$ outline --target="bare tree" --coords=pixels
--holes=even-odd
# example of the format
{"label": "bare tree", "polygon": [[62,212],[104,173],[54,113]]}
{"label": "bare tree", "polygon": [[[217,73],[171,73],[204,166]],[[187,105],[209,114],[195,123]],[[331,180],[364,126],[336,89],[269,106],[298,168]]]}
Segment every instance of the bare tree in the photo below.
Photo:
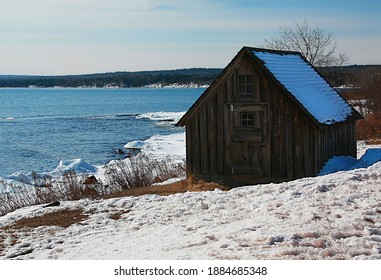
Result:
{"label": "bare tree", "polygon": [[265,41],[264,47],[280,50],[297,51],[304,55],[311,64],[315,66],[337,66],[345,64],[349,61],[349,57],[345,54],[336,54],[337,45],[335,41],[332,33],[328,33],[318,27],[312,28],[307,24],[306,20],[301,24],[295,23],[295,27],[287,27],[281,26],[280,28],[279,37],[273,38]]}

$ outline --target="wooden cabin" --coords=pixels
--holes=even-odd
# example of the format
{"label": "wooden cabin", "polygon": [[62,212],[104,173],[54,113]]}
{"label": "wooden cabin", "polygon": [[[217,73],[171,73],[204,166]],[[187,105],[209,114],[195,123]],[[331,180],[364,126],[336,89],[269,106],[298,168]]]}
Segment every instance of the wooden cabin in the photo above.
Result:
{"label": "wooden cabin", "polygon": [[334,156],[344,155],[356,157],[356,120],[363,118],[319,73],[300,53],[243,47],[217,78],[205,91],[180,120],[177,125],[186,127],[186,159],[188,171],[194,177],[225,182],[235,185],[247,183],[277,182],[309,176],[316,176],[328,159]]}

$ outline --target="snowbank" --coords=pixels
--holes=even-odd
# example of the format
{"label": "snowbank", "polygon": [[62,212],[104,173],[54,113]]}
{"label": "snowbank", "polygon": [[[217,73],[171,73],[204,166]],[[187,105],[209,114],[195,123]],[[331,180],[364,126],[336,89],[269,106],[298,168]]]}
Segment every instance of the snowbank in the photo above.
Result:
{"label": "snowbank", "polygon": [[[70,171],[74,171],[78,174],[88,173],[92,174],[96,173],[101,170],[97,167],[92,165],[83,159],[79,158],[80,159],[65,160],[61,160],[58,165],[53,171],[49,172],[42,172],[37,174],[37,178],[52,177],[56,177],[60,176],[64,173]],[[5,180],[0,178],[0,182],[2,180],[8,183],[16,183],[16,185],[22,184],[31,185],[33,180],[33,175],[31,172],[25,173],[19,172],[15,172],[6,178]],[[5,190],[2,184],[0,184],[0,192]]]}
{"label": "snowbank", "polygon": [[366,150],[365,154],[361,157],[360,161],[361,161],[364,163],[365,167],[369,166],[377,162],[381,161],[381,148],[371,148],[367,150]]}
{"label": "snowbank", "polygon": [[134,141],[127,143],[124,147],[126,148],[141,149],[141,154],[146,155],[152,157],[169,157],[174,160],[178,160],[182,161],[185,160],[186,153],[185,144],[185,132],[166,135],[154,135],[148,139],[144,141]]}
{"label": "snowbank", "polygon": [[356,169],[361,168],[366,168],[380,161],[381,161],[381,148],[368,148],[359,160],[349,156],[338,156],[334,157],[328,161],[318,175],[325,175],[336,172],[341,171],[347,171]]}
{"label": "snowbank", "polygon": [[82,159],[78,158],[80,159],[66,160],[61,160],[56,168],[56,169],[51,172],[52,175],[61,175],[66,172],[71,171],[75,171],[78,173],[93,173],[97,172],[97,167],[94,166],[90,164],[86,161]]}
{"label": "snowbank", "polygon": [[31,178],[24,174],[25,173],[20,172],[16,172],[14,173],[9,176],[8,175],[8,179],[12,180],[25,184],[31,184]]}
{"label": "snowbank", "polygon": [[279,184],[269,184],[237,188],[227,192],[219,190],[205,192],[176,194],[168,196],[147,195],[139,197],[126,197],[103,200],[85,200],[62,202],[60,206],[44,208],[40,205],[17,210],[0,218],[0,227],[10,225],[21,218],[35,217],[57,212],[78,209],[87,216],[83,222],[73,224],[67,228],[44,226],[36,228],[4,231],[2,236],[5,241],[0,249],[0,259],[139,259],[153,260],[168,259],[230,259],[381,259],[381,163],[377,163],[365,169],[359,169],[331,174],[326,176],[307,178]]}
{"label": "snowbank", "polygon": [[185,132],[181,133],[166,135],[154,135],[144,142],[141,152],[146,155],[151,156],[157,156],[155,157],[161,156],[165,157],[168,156],[174,159],[185,159],[186,152],[185,145]]}
{"label": "snowbank", "polygon": [[[141,140],[135,140],[128,143],[123,148],[130,149],[141,149],[141,154],[153,157],[171,157],[171,159],[181,161],[185,160],[186,153],[185,146],[185,132],[176,133],[167,135],[154,135],[148,139],[143,141]],[[158,125],[163,123],[173,125],[177,123],[186,112],[148,112],[150,113],[141,114],[135,117],[141,119],[146,119],[156,121]]]}

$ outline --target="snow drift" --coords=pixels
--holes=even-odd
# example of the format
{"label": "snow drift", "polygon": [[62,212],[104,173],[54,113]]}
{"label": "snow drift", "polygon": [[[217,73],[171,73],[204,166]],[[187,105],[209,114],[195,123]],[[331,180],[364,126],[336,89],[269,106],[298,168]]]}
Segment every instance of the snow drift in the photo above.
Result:
{"label": "snow drift", "polygon": [[347,171],[356,169],[361,168],[366,168],[380,161],[381,161],[381,148],[371,148],[366,150],[365,154],[358,160],[352,157],[348,156],[338,156],[334,157],[328,161],[319,173],[320,176],[340,171]]}

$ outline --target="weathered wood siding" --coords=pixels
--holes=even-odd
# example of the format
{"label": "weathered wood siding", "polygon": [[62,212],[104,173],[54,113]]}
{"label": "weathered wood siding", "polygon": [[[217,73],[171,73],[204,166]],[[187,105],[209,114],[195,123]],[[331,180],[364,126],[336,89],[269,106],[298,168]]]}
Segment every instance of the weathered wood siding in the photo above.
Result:
{"label": "weathered wood siding", "polygon": [[270,132],[271,170],[272,177],[290,179],[316,175],[319,167],[315,163],[318,156],[315,152],[316,144],[315,139],[320,130],[302,111],[295,106],[291,100],[287,100],[280,90],[275,87],[270,86],[271,90],[270,99],[270,116],[273,121],[269,124],[271,133]]}
{"label": "weathered wood siding", "polygon": [[[254,182],[256,178],[266,178],[270,181],[288,180],[308,176],[315,176],[328,159],[335,155],[347,155],[356,156],[356,144],[355,121],[324,127],[319,126],[297,105],[271,77],[252,61],[246,60],[244,55],[235,61],[220,79],[197,108],[197,112],[186,123],[186,139],[187,165],[190,173],[196,175],[225,176],[251,176]],[[252,74],[254,78],[255,94],[248,96],[239,95],[239,75]],[[240,116],[241,112],[250,112],[254,114],[255,124],[249,128],[240,126]]]}
{"label": "weathered wood siding", "polygon": [[319,146],[320,152],[321,166],[323,166],[325,162],[334,156],[339,156],[343,155],[348,156],[357,157],[356,130],[356,121],[347,121],[349,122],[341,123],[336,125],[328,126],[321,130],[321,139],[319,139]]}

